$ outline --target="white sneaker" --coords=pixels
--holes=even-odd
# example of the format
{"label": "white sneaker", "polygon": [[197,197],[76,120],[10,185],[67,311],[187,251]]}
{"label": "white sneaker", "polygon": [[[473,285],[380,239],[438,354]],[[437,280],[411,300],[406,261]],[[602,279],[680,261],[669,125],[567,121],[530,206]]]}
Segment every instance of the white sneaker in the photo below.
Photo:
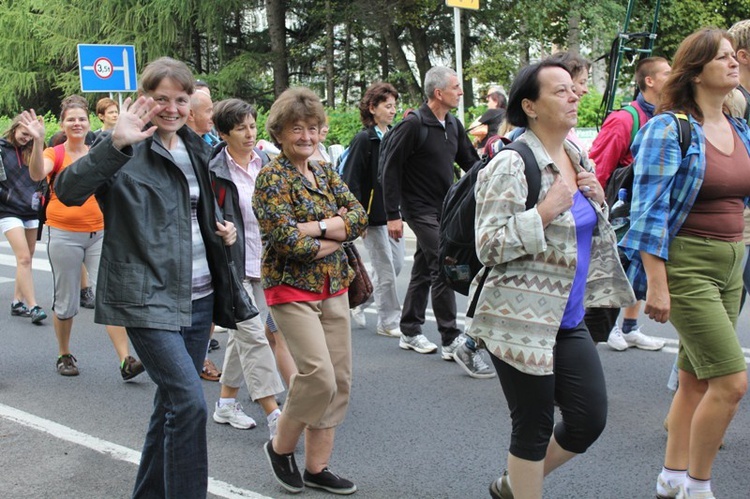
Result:
{"label": "white sneaker", "polygon": [[278,425],[278,420],[281,413],[279,409],[277,409],[267,416],[267,420],[270,434],[270,440],[273,440],[276,434]]}
{"label": "white sneaker", "polygon": [[[657,493],[656,495],[657,499],[673,499],[678,497],[683,488],[681,484],[675,485],[674,486],[669,482],[665,481],[659,473],[657,480]],[[665,491],[664,493],[660,493],[660,489]]]}
{"label": "white sneaker", "polygon": [[683,485],[680,489],[676,496],[675,495],[676,499],[716,499],[712,491],[704,491],[692,493],[688,493],[687,489]]}
{"label": "white sneaker", "polygon": [[389,328],[379,325],[378,324],[376,331],[378,335],[389,337],[400,337],[402,333],[401,332],[398,326],[393,328]]}
{"label": "white sneaker", "polygon": [[455,338],[451,344],[446,346],[442,346],[441,351],[441,356],[443,360],[450,361],[454,361],[454,355],[460,346],[464,343],[465,339],[460,335]]}
{"label": "white sneaker", "polygon": [[213,414],[213,420],[218,423],[225,424],[230,424],[232,427],[240,429],[250,429],[256,426],[255,420],[243,412],[241,404],[237,402],[219,407],[218,401],[215,406],[215,410]]}
{"label": "white sneaker", "polygon": [[662,349],[665,345],[664,341],[643,334],[640,330],[640,326],[638,326],[629,333],[625,334],[623,332],[622,336],[628,347],[635,347],[646,350],[654,351]]}
{"label": "white sneaker", "polygon": [[351,309],[351,315],[352,321],[357,327],[362,328],[366,327],[366,320],[363,308],[359,306]]}
{"label": "white sneaker", "polygon": [[402,334],[400,338],[399,345],[400,349],[408,350],[410,349],[423,354],[429,354],[437,351],[437,345],[429,341],[422,333],[415,336],[407,336]]}
{"label": "white sneaker", "polygon": [[607,341],[607,345],[611,348],[617,351],[622,351],[627,350],[628,344],[625,340],[623,336],[622,332],[619,326],[615,325],[611,331],[608,337]]}

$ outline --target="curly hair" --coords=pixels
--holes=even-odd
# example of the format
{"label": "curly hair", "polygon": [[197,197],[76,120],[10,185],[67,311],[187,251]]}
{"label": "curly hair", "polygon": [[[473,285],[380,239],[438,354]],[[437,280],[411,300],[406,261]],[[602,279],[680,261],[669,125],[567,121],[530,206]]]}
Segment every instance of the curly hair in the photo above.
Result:
{"label": "curly hair", "polygon": [[366,91],[359,105],[360,117],[361,121],[365,127],[376,126],[373,115],[370,110],[370,107],[377,107],[380,103],[386,101],[391,96],[397,101],[399,97],[398,91],[389,83],[379,82],[371,85]]}
{"label": "curly hair", "polygon": [[276,146],[280,146],[280,136],[285,126],[300,120],[316,123],[321,128],[327,121],[324,108],[318,96],[311,89],[304,87],[293,87],[284,91],[271,106],[266,123],[266,130]]}

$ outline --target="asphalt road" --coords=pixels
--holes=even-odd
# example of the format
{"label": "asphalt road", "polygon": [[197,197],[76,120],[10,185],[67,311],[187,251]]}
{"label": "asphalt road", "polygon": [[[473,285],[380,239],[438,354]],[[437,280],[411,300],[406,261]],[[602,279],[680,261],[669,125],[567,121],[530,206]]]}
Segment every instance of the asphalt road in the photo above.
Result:
{"label": "asphalt road", "polygon": [[[55,374],[56,346],[51,320],[39,327],[8,312],[13,293],[14,258],[7,244],[0,244],[0,290],[2,345],[0,365],[0,498],[129,498],[155,387],[145,374],[126,384],[120,380],[116,357],[103,327],[94,324],[92,310],[82,310],[73,327],[72,350],[79,362],[81,376],[68,379]],[[360,498],[488,498],[487,486],[504,468],[510,430],[508,412],[497,379],[474,380],[438,355],[422,355],[398,349],[398,340],[376,336],[374,311],[368,309],[366,329],[353,329],[354,385],[348,418],[338,431],[331,468],[358,483]],[[545,483],[545,498],[653,498],[655,479],[662,462],[666,434],[661,425],[671,400],[665,386],[677,344],[673,328],[644,321],[644,330],[670,341],[662,352],[629,351],[616,353],[603,344],[598,347],[605,370],[609,394],[609,422],[603,435],[590,450],[550,476]],[[288,496],[272,478],[261,447],[268,437],[265,425],[244,432],[208,421],[210,497],[251,498]],[[750,413],[746,397],[729,430],[714,467],[714,491],[719,498],[746,498],[750,496]],[[43,245],[34,261],[38,301],[48,310],[51,303],[51,277]],[[750,320],[745,309],[738,328],[743,346],[750,347]],[[239,394],[248,414],[263,422],[261,407],[250,402],[244,388]],[[205,395],[210,407],[218,398],[219,384],[204,382]],[[439,340],[434,321],[429,317],[424,333],[435,342]],[[404,292],[410,268],[408,264],[398,281]],[[223,349],[209,355],[219,366],[223,360]],[[323,493],[310,490],[303,495],[322,498]],[[216,334],[223,348],[227,334]],[[465,309],[465,298],[459,297],[459,310]],[[301,444],[297,462],[303,462]]]}

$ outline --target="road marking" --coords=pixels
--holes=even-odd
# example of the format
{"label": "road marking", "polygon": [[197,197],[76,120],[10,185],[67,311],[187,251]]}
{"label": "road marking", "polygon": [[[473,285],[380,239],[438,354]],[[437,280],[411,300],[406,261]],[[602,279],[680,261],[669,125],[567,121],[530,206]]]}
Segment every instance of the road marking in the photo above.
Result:
{"label": "road marking", "polygon": [[[50,272],[51,268],[48,259],[35,257],[32,260],[32,269]],[[0,254],[0,265],[16,268],[16,260],[14,256],[5,254]]]}
{"label": "road marking", "polygon": [[[57,438],[95,451],[109,456],[117,460],[137,465],[140,461],[141,453],[126,447],[86,434],[65,426],[0,403],[0,417],[50,435]],[[208,492],[217,496],[229,499],[272,499],[255,492],[237,487],[226,482],[208,477]]]}

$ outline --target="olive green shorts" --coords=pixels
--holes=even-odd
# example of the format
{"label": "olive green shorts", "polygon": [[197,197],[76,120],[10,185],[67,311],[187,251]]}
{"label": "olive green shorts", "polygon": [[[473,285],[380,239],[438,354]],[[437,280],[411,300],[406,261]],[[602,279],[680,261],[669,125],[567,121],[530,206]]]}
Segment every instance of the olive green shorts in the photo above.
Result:
{"label": "olive green shorts", "polygon": [[708,379],[740,372],[748,369],[735,329],[739,309],[742,285],[742,263],[745,244],[691,236],[678,236],[671,243],[669,249],[669,259],[666,264],[671,303],[670,321],[677,330],[680,340],[678,356],[678,368],[693,374],[699,379]]}

